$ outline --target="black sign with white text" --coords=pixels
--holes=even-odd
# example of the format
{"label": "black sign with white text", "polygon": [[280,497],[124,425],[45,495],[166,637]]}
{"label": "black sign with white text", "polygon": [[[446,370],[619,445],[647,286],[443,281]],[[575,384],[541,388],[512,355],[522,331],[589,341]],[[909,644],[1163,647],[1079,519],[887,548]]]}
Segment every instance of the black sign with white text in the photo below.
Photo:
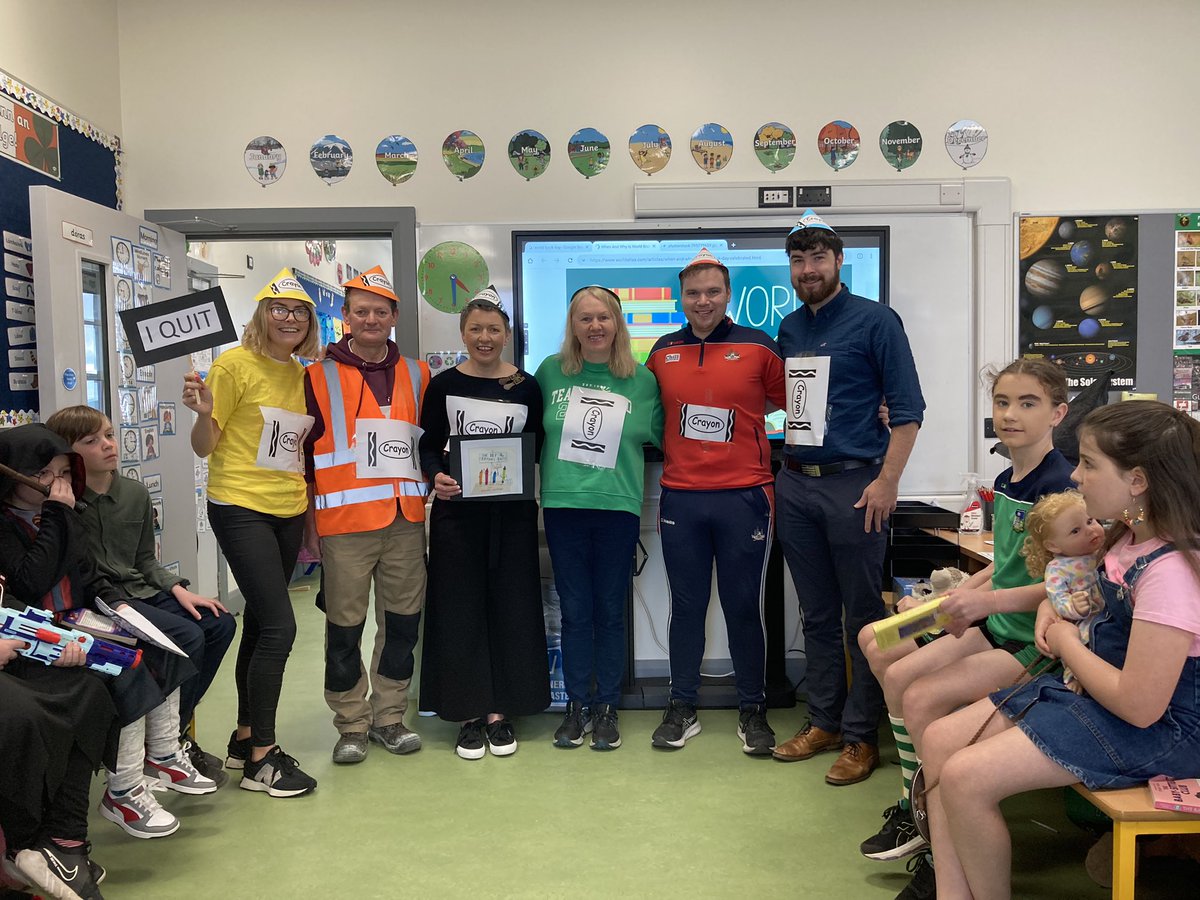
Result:
{"label": "black sign with white text", "polygon": [[165,301],[120,311],[119,314],[137,365],[144,366],[183,356],[237,340],[237,334],[228,311],[221,288],[217,287],[200,292],[191,293]]}

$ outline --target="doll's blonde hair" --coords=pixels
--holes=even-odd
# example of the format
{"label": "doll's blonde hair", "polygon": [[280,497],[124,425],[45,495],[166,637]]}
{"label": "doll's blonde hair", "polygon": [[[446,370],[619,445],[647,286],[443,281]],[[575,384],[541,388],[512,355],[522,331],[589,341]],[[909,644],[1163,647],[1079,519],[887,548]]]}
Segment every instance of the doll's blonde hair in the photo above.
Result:
{"label": "doll's blonde hair", "polygon": [[1064,511],[1076,507],[1087,508],[1083,497],[1077,490],[1069,490],[1044,496],[1031,509],[1026,519],[1026,535],[1020,553],[1025,557],[1027,570],[1031,576],[1039,579],[1043,577],[1047,564],[1057,555],[1045,546],[1050,539],[1053,524]]}

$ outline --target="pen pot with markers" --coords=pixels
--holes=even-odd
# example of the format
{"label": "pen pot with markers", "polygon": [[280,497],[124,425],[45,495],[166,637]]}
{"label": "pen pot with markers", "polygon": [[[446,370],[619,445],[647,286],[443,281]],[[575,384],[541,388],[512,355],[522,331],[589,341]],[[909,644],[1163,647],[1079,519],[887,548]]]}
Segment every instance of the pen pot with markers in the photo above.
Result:
{"label": "pen pot with markers", "polygon": [[981,527],[984,532],[992,532],[994,521],[994,494],[993,489],[984,487],[979,489],[979,495],[981,504],[982,518]]}

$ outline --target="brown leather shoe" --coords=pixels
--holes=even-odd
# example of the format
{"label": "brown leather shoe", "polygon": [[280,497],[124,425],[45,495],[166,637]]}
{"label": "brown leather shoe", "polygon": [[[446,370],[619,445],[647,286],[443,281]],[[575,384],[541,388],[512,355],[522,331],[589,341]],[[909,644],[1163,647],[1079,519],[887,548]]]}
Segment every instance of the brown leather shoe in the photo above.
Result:
{"label": "brown leather shoe", "polygon": [[814,725],[810,722],[791,739],[777,746],[772,753],[774,758],[783,761],[798,761],[808,759],[820,752],[839,749],[842,743],[841,734],[826,731]]}
{"label": "brown leather shoe", "polygon": [[845,743],[840,755],[824,778],[827,783],[840,786],[853,784],[866,780],[879,764],[879,752],[876,746],[858,742]]}

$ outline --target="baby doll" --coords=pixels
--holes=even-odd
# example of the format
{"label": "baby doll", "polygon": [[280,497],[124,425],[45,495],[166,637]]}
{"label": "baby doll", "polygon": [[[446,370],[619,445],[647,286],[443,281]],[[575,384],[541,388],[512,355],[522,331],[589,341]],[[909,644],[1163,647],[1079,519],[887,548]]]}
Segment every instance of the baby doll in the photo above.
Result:
{"label": "baby doll", "polygon": [[[1104,527],[1088,515],[1082,495],[1074,490],[1044,496],[1030,511],[1026,526],[1026,537],[1022,550],[1028,570],[1032,576],[1044,575],[1047,595],[1057,614],[1064,619],[1077,622],[1083,644],[1088,644],[1091,624],[1103,606],[1097,579],[1098,552],[1104,541]],[[1083,689],[1069,669],[1064,666],[1064,683],[1078,694]]]}

